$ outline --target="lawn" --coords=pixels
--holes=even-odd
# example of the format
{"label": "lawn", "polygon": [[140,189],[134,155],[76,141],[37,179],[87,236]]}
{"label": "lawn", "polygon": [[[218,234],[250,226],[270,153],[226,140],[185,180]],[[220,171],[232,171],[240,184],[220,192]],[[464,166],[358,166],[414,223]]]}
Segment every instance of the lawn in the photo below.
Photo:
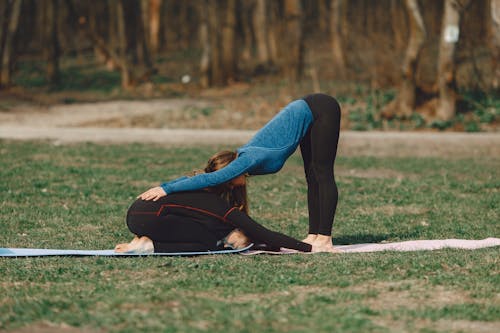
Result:
{"label": "lawn", "polygon": [[[210,256],[186,258],[158,257],[117,258],[93,257],[69,258],[63,257],[0,259],[0,330],[19,332],[42,330],[66,332],[327,332],[500,332],[500,251],[499,247],[472,251],[446,250],[428,252],[270,256]],[[0,141],[1,247],[23,247],[105,249],[132,238],[124,222],[126,209],[138,194],[163,180],[171,179],[203,166],[210,155],[221,147],[175,148],[146,145],[57,145],[47,142],[26,142]],[[465,158],[383,158],[362,156],[340,157],[335,168],[340,198],[333,236],[335,244],[449,238],[479,239],[500,236],[500,157]],[[279,174],[250,178],[251,215],[268,227],[301,238],[307,231],[306,187],[299,155],[294,155]]]}

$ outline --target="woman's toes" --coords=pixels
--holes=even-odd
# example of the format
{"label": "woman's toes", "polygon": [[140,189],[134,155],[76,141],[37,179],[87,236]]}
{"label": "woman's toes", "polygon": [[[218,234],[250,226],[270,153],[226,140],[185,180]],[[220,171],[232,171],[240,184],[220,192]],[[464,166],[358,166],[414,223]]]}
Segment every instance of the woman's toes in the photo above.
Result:
{"label": "woman's toes", "polygon": [[123,243],[116,245],[114,251],[119,253],[124,252],[126,252],[129,244],[127,243]]}

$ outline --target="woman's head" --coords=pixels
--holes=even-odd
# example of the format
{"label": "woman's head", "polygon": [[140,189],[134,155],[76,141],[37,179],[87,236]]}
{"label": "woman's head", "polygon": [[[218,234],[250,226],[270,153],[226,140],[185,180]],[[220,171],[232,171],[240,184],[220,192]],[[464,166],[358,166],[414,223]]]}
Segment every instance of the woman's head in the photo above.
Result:
{"label": "woman's head", "polygon": [[[241,175],[227,182],[212,188],[216,192],[218,193],[232,205],[239,207],[239,209],[248,213],[248,203],[246,189],[246,175]],[[221,169],[226,166],[237,158],[237,153],[233,151],[221,151],[212,156],[208,161],[204,171],[207,173],[213,172]]]}

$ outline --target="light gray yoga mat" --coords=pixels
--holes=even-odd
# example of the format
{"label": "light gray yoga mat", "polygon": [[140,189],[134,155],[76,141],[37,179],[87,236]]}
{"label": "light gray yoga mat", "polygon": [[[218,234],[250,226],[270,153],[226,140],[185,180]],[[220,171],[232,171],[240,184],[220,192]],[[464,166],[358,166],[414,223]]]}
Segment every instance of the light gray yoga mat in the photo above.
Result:
{"label": "light gray yoga mat", "polygon": [[47,249],[25,248],[0,248],[0,257],[26,257],[49,256],[193,256],[202,255],[225,254],[233,254],[248,250],[254,245],[252,244],[244,248],[233,250],[206,251],[194,252],[157,253],[115,253],[114,250],[82,250],[60,249]]}
{"label": "light gray yoga mat", "polygon": [[[464,249],[470,250],[489,247],[500,246],[500,238],[487,238],[482,240],[447,239],[439,240],[420,240],[386,243],[372,243],[345,245],[338,245],[334,247],[338,249],[343,253],[359,253],[389,251],[411,251],[436,250],[448,248]],[[157,253],[148,254],[134,253],[115,253],[114,250],[75,250],[53,249],[13,248],[0,248],[0,257],[22,257],[45,256],[143,256],[147,255],[162,256],[189,256],[219,254],[234,254],[238,253],[246,255],[265,254],[290,254],[303,253],[298,251],[282,248],[279,252],[255,250],[251,250],[252,244],[242,249],[200,252]]]}
{"label": "light gray yoga mat", "polygon": [[[362,253],[388,251],[413,251],[438,250],[447,248],[462,249],[470,250],[489,247],[500,246],[500,238],[488,238],[481,240],[448,239],[434,240],[418,240],[398,242],[388,243],[372,243],[343,245],[334,245],[335,248],[341,251],[341,253]],[[301,252],[294,250],[282,248],[281,251],[271,251],[251,250],[241,253],[245,255],[266,254],[274,254],[278,255],[283,254],[292,254],[301,253]]]}

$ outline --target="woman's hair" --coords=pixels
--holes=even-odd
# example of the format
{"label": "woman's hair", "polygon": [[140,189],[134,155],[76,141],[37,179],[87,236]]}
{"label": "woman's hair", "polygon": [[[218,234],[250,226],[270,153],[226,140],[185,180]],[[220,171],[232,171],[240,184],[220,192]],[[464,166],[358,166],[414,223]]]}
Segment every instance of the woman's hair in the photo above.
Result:
{"label": "woman's hair", "polygon": [[[224,199],[231,205],[237,207],[242,211],[248,214],[248,205],[247,192],[246,185],[242,186],[235,187],[231,186],[231,181],[226,182],[217,186],[211,187],[212,191],[218,194]],[[216,171],[224,167],[237,158],[237,153],[232,151],[221,151],[212,156],[208,161],[206,167],[204,168],[204,172],[208,173]]]}

